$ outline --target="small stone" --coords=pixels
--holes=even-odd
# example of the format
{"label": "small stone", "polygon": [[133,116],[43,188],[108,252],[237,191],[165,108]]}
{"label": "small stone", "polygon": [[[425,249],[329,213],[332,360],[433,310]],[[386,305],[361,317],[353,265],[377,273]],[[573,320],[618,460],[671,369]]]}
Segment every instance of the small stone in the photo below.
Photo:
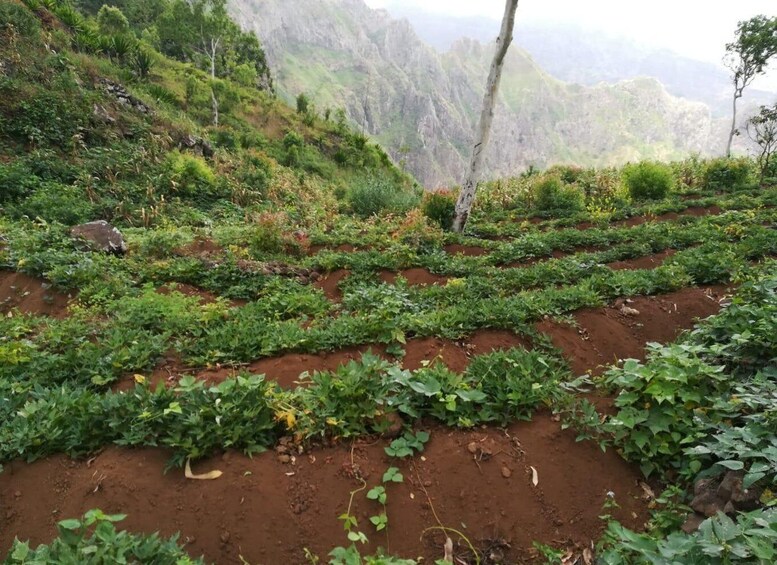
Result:
{"label": "small stone", "polygon": [[277,447],[276,445],[275,451],[280,454],[284,454],[288,453],[289,450],[287,446],[283,445],[278,445]]}
{"label": "small stone", "polygon": [[427,480],[423,482],[425,488],[426,487],[431,487],[433,483],[432,482],[431,480]]}
{"label": "small stone", "polygon": [[640,312],[636,309],[625,306],[622,306],[620,310],[621,313],[627,316],[639,316]]}
{"label": "small stone", "polygon": [[478,444],[476,442],[472,442],[468,444],[467,449],[470,453],[474,455],[478,452],[479,448]]}
{"label": "small stone", "polygon": [[229,532],[224,531],[220,536],[220,540],[222,544],[226,544],[230,541],[230,536]]}
{"label": "small stone", "polygon": [[507,479],[511,477],[512,473],[512,471],[506,466],[502,466],[501,471],[502,476]]}
{"label": "small stone", "polygon": [[291,457],[287,454],[282,454],[278,456],[278,458],[279,462],[283,464],[287,464],[291,462]]}
{"label": "small stone", "polygon": [[16,498],[20,498],[22,495],[21,491],[18,491],[18,490],[14,492],[14,497]]}

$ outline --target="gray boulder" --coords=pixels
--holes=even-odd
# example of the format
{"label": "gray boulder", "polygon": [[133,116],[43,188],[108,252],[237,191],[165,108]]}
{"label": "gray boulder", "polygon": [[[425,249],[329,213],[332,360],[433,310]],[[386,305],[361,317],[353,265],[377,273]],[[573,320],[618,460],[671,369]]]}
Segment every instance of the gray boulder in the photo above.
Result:
{"label": "gray boulder", "polygon": [[80,246],[83,250],[108,253],[120,256],[127,252],[127,245],[121,232],[116,228],[104,220],[100,220],[76,226],[71,228],[70,235]]}

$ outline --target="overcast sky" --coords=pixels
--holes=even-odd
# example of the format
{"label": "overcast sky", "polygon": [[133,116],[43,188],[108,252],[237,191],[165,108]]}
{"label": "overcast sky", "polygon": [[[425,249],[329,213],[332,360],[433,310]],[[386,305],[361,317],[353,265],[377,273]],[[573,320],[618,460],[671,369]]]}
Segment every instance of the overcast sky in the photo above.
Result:
{"label": "overcast sky", "polygon": [[[600,30],[610,35],[626,36],[646,45],[669,48],[681,54],[706,61],[721,62],[726,42],[732,40],[737,21],[759,14],[777,16],[777,0],[563,0],[519,0],[518,18],[528,22],[553,21],[578,24],[592,30]],[[480,15],[501,19],[505,4],[505,0],[401,0],[407,3],[432,11],[461,16]],[[371,7],[383,7],[398,0],[365,0]],[[768,85],[777,89],[777,72],[771,70]]]}

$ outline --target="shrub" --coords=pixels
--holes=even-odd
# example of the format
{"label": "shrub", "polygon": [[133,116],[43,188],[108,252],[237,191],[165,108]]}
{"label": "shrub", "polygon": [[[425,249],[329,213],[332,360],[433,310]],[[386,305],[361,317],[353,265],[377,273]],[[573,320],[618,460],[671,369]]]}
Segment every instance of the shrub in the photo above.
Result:
{"label": "shrub", "polygon": [[569,165],[554,165],[547,170],[546,173],[558,176],[563,183],[568,184],[572,184],[577,183],[581,176],[586,171],[583,168]]}
{"label": "shrub", "polygon": [[354,183],[347,195],[348,204],[353,213],[364,218],[386,212],[405,212],[417,204],[419,197],[411,192],[404,190],[389,179],[373,176]]}
{"label": "shrub", "polygon": [[265,254],[278,254],[282,253],[299,254],[302,250],[302,243],[294,237],[289,228],[289,218],[282,212],[263,212],[253,217],[253,225],[249,231],[248,242],[251,252],[256,256],[261,256]]}
{"label": "shrub", "polygon": [[416,209],[410,211],[404,221],[394,234],[394,238],[404,244],[409,246],[419,252],[429,251],[442,247],[444,236],[439,226],[431,225],[427,217],[420,211]]}
{"label": "shrub", "polygon": [[732,159],[726,158],[718,158],[708,162],[703,175],[703,185],[705,189],[712,190],[736,190],[746,185],[749,181],[752,167],[749,159],[743,158]]}
{"label": "shrub", "polygon": [[8,207],[9,214],[18,217],[27,216],[31,218],[41,218],[48,222],[59,222],[66,225],[73,225],[94,219],[95,209],[82,189],[74,186],[68,186],[53,182],[43,182],[31,195],[21,200],[16,204]]}
{"label": "shrub", "polygon": [[173,152],[168,155],[166,165],[168,178],[174,190],[185,196],[208,195],[212,194],[216,186],[216,176],[204,159],[191,155],[183,154],[179,152]]}
{"label": "shrub", "polygon": [[443,230],[450,230],[452,226],[456,203],[456,197],[454,193],[445,190],[443,191],[431,192],[424,195],[422,206],[422,211],[425,216],[440,226]]}
{"label": "shrub", "polygon": [[534,184],[532,188],[534,195],[536,209],[542,212],[557,212],[572,213],[582,210],[584,206],[584,201],[582,193],[575,186],[563,186],[561,179],[557,176],[546,176],[541,178]]}
{"label": "shrub", "polygon": [[100,33],[104,35],[124,34],[129,32],[130,28],[129,23],[126,17],[119,8],[113,6],[103,5],[98,12],[97,17],[97,21]]}
{"label": "shrub", "polygon": [[0,163],[0,204],[6,203],[26,196],[36,189],[40,184],[40,179],[21,163],[17,161],[9,164],[4,164]]}
{"label": "shrub", "polygon": [[623,178],[630,195],[634,200],[657,200],[665,198],[674,186],[674,177],[670,167],[663,164],[644,161],[634,165],[629,165],[624,168]]}

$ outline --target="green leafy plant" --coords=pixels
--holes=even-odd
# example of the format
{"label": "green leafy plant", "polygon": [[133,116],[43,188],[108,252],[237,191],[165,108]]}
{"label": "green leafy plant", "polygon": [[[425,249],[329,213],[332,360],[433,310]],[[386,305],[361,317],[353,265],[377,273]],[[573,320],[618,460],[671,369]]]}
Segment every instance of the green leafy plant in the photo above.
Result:
{"label": "green leafy plant", "polygon": [[727,191],[738,190],[747,184],[750,178],[752,167],[750,160],[745,158],[736,158],[732,159],[720,158],[708,162],[704,171],[702,183],[707,189],[719,191]]}
{"label": "green leafy plant", "polygon": [[384,448],[386,454],[392,457],[402,458],[412,456],[414,453],[423,451],[425,443],[429,440],[429,433],[424,431],[420,431],[416,433],[410,432],[405,432],[403,436],[392,441],[390,445]]}
{"label": "green leafy plant", "polygon": [[68,563],[78,563],[88,565],[96,565],[104,563],[155,563],[161,565],[191,565],[204,563],[202,559],[191,559],[178,544],[178,536],[165,540],[154,534],[149,536],[132,534],[125,531],[116,531],[114,523],[124,520],[125,515],[107,515],[99,510],[90,510],[80,519],[68,519],[59,522],[58,527],[59,536],[50,544],[32,548],[29,544],[16,540],[10,550],[7,558],[3,563],[8,565],[33,563],[42,565]]}
{"label": "green leafy plant", "polygon": [[643,565],[663,563],[694,565],[732,564],[737,563],[762,564],[773,562],[777,557],[777,509],[769,509],[740,514],[736,521],[721,513],[704,521],[696,532],[689,534],[681,532],[672,533],[666,538],[654,538],[647,534],[636,533],[615,522],[609,523],[599,557],[600,562],[609,565]]}
{"label": "green leafy plant", "polygon": [[625,167],[623,175],[625,184],[632,198],[636,200],[657,200],[665,198],[674,188],[675,181],[671,168],[663,164],[644,161],[637,164]]}
{"label": "green leafy plant", "polygon": [[438,191],[425,193],[422,203],[422,210],[425,216],[433,221],[443,229],[448,231],[452,226],[456,202],[456,198],[455,194],[449,191]]}
{"label": "green leafy plant", "polygon": [[580,211],[584,208],[584,200],[583,195],[574,185],[564,185],[559,177],[551,175],[543,177],[534,184],[533,188],[535,208],[541,212],[552,212],[558,214],[562,213],[568,214]]}

